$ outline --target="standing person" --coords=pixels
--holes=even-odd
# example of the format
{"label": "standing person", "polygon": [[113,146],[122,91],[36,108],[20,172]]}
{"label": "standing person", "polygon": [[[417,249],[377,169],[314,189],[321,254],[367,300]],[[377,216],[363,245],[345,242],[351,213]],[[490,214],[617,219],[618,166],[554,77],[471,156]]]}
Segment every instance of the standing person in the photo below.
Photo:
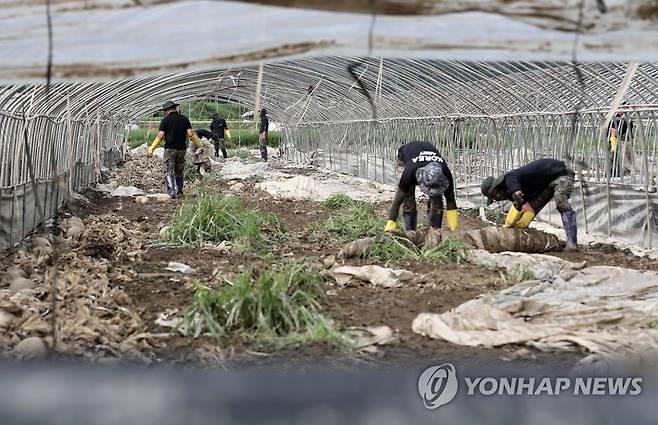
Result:
{"label": "standing person", "polygon": [[[611,154],[610,159],[610,168],[612,177],[619,177],[625,174],[625,171],[632,171],[633,167],[630,142],[633,128],[633,122],[627,116],[626,112],[620,111],[615,116],[609,126],[608,132],[609,136],[609,146]],[[625,101],[622,106],[626,105]]]}
{"label": "standing person", "polygon": [[481,187],[482,194],[487,197],[489,202],[504,200],[511,200],[513,204],[506,217],[504,227],[525,228],[551,199],[555,200],[557,209],[560,213],[567,238],[566,251],[577,251],[577,226],[575,212],[570,204],[569,199],[573,190],[575,173],[562,161],[553,159],[538,159],[496,178],[490,176],[483,180]]}
{"label": "standing person", "polygon": [[203,144],[193,130],[190,122],[188,118],[177,111],[178,104],[170,100],[166,100],[161,108],[166,113],[160,124],[158,133],[147,153],[147,157],[151,158],[155,150],[163,140],[165,140],[164,165],[166,186],[168,194],[173,198],[183,194],[184,177],[185,153],[187,144],[188,135],[197,148],[203,148]]}
{"label": "standing person", "polygon": [[231,134],[227,124],[226,120],[217,113],[212,113],[212,121],[210,125],[210,131],[214,134],[213,140],[215,148],[215,156],[218,158],[219,154],[220,149],[224,158],[224,159],[228,158],[225,141],[225,135],[231,140]]}
{"label": "standing person", "polygon": [[415,187],[418,186],[421,191],[429,196],[428,205],[428,217],[429,227],[440,228],[442,224],[443,214],[443,196],[445,196],[447,204],[447,210],[446,215],[448,227],[453,231],[458,229],[458,217],[454,189],[454,182],[450,171],[445,161],[434,146],[430,142],[413,141],[404,145],[398,149],[397,160],[405,167],[399,182],[397,191],[389,212],[385,231],[395,230],[397,226],[396,222],[401,205],[404,228],[407,231],[417,229],[417,210],[415,196]]}
{"label": "standing person", "polygon": [[268,136],[269,122],[266,109],[260,109],[260,120],[258,128],[259,136],[259,146],[261,154],[261,158],[266,162],[268,158],[267,148]]}

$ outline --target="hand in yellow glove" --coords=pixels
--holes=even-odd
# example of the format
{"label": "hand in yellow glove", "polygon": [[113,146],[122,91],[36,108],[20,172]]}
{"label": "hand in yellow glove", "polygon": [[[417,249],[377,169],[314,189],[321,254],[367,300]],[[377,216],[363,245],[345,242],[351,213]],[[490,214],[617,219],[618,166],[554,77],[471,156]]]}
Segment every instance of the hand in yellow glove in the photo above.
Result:
{"label": "hand in yellow glove", "polygon": [[203,142],[199,139],[198,135],[194,132],[193,131],[192,136],[190,136],[191,141],[194,143],[197,148],[201,148],[205,146],[204,145]]}
{"label": "hand in yellow glove", "polygon": [[506,217],[505,222],[503,227],[508,228],[515,227],[516,223],[520,220],[523,214],[523,211],[519,211],[515,206],[511,206]]}
{"label": "hand in yellow glove", "polygon": [[532,222],[535,217],[535,213],[530,211],[523,211],[521,218],[517,222],[514,227],[519,228],[527,228],[531,222]]}
{"label": "hand in yellow glove", "polygon": [[396,221],[392,220],[388,220],[385,227],[384,231],[386,232],[393,231],[397,229],[397,225]]}
{"label": "hand in yellow glove", "polygon": [[226,135],[228,139],[232,139],[232,137],[229,129],[226,129]]}
{"label": "hand in yellow glove", "polygon": [[459,229],[458,220],[458,213],[456,209],[452,210],[447,210],[446,213],[446,218],[448,226],[451,231],[455,231]]}
{"label": "hand in yellow glove", "polygon": [[158,137],[156,137],[153,142],[149,149],[147,151],[147,158],[151,158],[153,156],[154,152],[158,147],[161,142],[161,138],[160,140]]}
{"label": "hand in yellow glove", "polygon": [[613,154],[616,150],[617,144],[617,137],[613,135],[613,136],[610,137],[610,150]]}

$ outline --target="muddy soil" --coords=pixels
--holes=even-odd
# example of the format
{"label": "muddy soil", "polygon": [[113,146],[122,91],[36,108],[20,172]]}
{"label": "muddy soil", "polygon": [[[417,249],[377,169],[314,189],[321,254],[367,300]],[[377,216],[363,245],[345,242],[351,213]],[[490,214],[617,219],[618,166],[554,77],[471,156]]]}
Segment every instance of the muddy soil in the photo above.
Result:
{"label": "muddy soil", "polygon": [[[447,361],[471,362],[479,364],[506,361],[538,365],[572,365],[583,357],[583,353],[544,353],[512,346],[495,349],[468,348],[415,335],[411,330],[411,321],[421,312],[444,312],[484,293],[502,288],[507,284],[498,272],[470,264],[448,265],[399,261],[393,266],[406,268],[414,272],[419,278],[403,287],[387,289],[365,285],[338,287],[330,282],[326,283],[327,295],[323,303],[327,314],[341,327],[386,325],[399,331],[399,343],[380,347],[377,352],[363,353],[316,344],[275,349],[261,344],[257,341],[219,340],[204,337],[195,339],[180,336],[154,323],[161,313],[175,309],[182,310],[190,303],[194,295],[194,280],[213,286],[248,268],[264,268],[269,263],[255,254],[239,254],[218,249],[173,247],[160,243],[158,235],[182,201],[178,199],[168,203],[138,204],[131,198],[110,198],[91,191],[85,194],[91,201],[90,205],[72,205],[62,214],[83,217],[112,213],[128,220],[145,233],[143,251],[138,259],[117,258],[112,266],[125,271],[133,278],[111,283],[127,293],[148,331],[158,335],[158,343],[153,345],[153,361],[167,364],[181,362],[213,367],[246,366],[254,367],[271,366],[294,368],[323,364],[339,367],[370,365],[401,365]],[[331,240],[320,238],[311,230],[313,225],[335,213],[318,202],[277,199],[256,188],[253,182],[243,181],[245,187],[239,191],[229,189],[229,181],[218,180],[212,190],[218,193],[231,193],[241,197],[249,208],[256,208],[279,215],[286,229],[282,245],[271,252],[278,258],[302,258],[321,267],[327,257],[338,253],[341,244]],[[617,265],[645,270],[658,270],[654,262],[622,252],[610,252],[609,247],[590,247],[579,253],[558,253],[552,254],[570,261],[585,261],[589,264]],[[127,163],[116,178],[122,184],[131,181],[130,176],[140,174],[139,159]],[[146,178],[134,179],[147,192],[162,191],[161,182],[153,175],[155,168]],[[196,273],[191,277],[165,270],[169,261],[182,262],[192,267]],[[460,219],[462,228],[481,228],[488,224],[462,213]],[[286,168],[287,173],[308,173],[308,169]],[[379,205],[379,212],[385,216],[389,204],[385,202]],[[186,199],[194,198],[194,183],[187,191]],[[349,264],[364,264],[364,260],[350,260]],[[8,264],[9,253],[0,263]]]}

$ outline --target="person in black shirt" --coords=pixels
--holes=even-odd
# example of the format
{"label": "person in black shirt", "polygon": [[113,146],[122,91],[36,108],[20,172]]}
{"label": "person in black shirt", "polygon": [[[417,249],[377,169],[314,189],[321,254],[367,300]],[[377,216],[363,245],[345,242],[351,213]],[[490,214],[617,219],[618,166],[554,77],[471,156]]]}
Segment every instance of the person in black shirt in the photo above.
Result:
{"label": "person in black shirt", "polygon": [[[610,159],[610,176],[617,177],[623,175],[626,170],[630,171],[633,169],[630,141],[632,136],[633,126],[633,122],[628,118],[626,113],[622,111],[617,113],[608,128],[609,142],[609,146],[611,154]],[[626,103],[621,104],[626,106]]]}
{"label": "person in black shirt", "polygon": [[415,196],[415,189],[417,185],[421,191],[429,196],[428,205],[428,220],[430,227],[441,228],[443,216],[443,196],[445,196],[447,204],[447,222],[450,230],[458,230],[458,219],[453,177],[445,161],[434,146],[430,142],[414,141],[404,145],[398,149],[397,156],[398,162],[404,166],[404,170],[400,179],[397,191],[389,212],[385,231],[395,230],[397,226],[396,222],[401,205],[404,227],[405,231],[416,230],[417,224],[417,212]]}
{"label": "person in black shirt", "polygon": [[259,136],[259,146],[261,154],[261,158],[265,161],[268,159],[267,154],[268,131],[269,127],[269,122],[266,109],[260,109],[260,120],[258,128]]}
{"label": "person in black shirt", "polygon": [[177,111],[178,104],[170,100],[163,103],[162,109],[166,113],[160,124],[159,131],[151,146],[147,152],[147,157],[150,158],[163,139],[165,140],[164,165],[167,191],[172,198],[183,194],[184,177],[183,176],[185,161],[185,151],[187,147],[187,137],[189,136],[198,149],[203,148],[203,144],[193,130],[190,122],[188,118]]}
{"label": "person in black shirt", "polygon": [[228,158],[225,141],[225,135],[231,140],[231,135],[226,120],[217,113],[213,113],[212,117],[212,121],[210,125],[210,130],[214,136],[213,140],[215,148],[215,156],[219,157],[219,153],[221,150],[224,159]]}
{"label": "person in black shirt", "polygon": [[504,227],[526,228],[534,218],[551,199],[555,199],[557,209],[561,215],[567,238],[567,251],[577,250],[577,229],[575,213],[569,201],[573,189],[575,173],[562,161],[553,159],[538,159],[496,178],[488,177],[482,182],[481,189],[482,194],[487,197],[489,202],[504,200],[511,200],[513,204],[506,218]]}

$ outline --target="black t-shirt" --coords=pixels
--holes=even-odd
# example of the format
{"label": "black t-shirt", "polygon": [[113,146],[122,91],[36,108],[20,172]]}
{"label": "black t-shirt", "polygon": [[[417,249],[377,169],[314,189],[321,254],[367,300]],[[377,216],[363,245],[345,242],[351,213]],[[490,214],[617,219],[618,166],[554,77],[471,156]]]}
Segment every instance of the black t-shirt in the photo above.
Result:
{"label": "black t-shirt", "polygon": [[177,112],[172,112],[163,119],[160,124],[159,131],[165,131],[165,149],[170,149],[185,150],[187,146],[187,130],[192,128],[191,124],[188,118]]}
{"label": "black t-shirt", "polygon": [[567,174],[571,172],[563,161],[548,158],[533,161],[506,174],[502,183],[498,187],[504,187],[508,199],[513,200],[513,193],[520,190],[528,201],[532,200],[546,189],[552,181],[559,177]]}
{"label": "black t-shirt", "polygon": [[610,124],[608,134],[610,134],[610,129],[614,127],[617,131],[617,139],[621,141],[626,141],[630,139],[632,135],[633,122],[629,120],[626,116],[616,116]]}
{"label": "black t-shirt", "polygon": [[397,158],[403,163],[405,167],[399,182],[398,186],[400,190],[406,193],[418,184],[416,176],[416,171],[432,162],[439,163],[444,174],[448,180],[449,185],[444,193],[447,203],[447,209],[456,209],[456,204],[454,190],[454,182],[450,170],[445,161],[434,146],[430,142],[414,141],[404,145],[398,149]]}
{"label": "black t-shirt", "polygon": [[224,138],[225,136],[225,130],[228,128],[226,120],[222,118],[216,118],[218,119],[213,119],[213,120],[210,126],[210,131],[214,134],[219,138]]}
{"label": "black t-shirt", "polygon": [[268,132],[269,122],[267,116],[263,115],[260,119],[259,129],[259,133],[266,132]]}

